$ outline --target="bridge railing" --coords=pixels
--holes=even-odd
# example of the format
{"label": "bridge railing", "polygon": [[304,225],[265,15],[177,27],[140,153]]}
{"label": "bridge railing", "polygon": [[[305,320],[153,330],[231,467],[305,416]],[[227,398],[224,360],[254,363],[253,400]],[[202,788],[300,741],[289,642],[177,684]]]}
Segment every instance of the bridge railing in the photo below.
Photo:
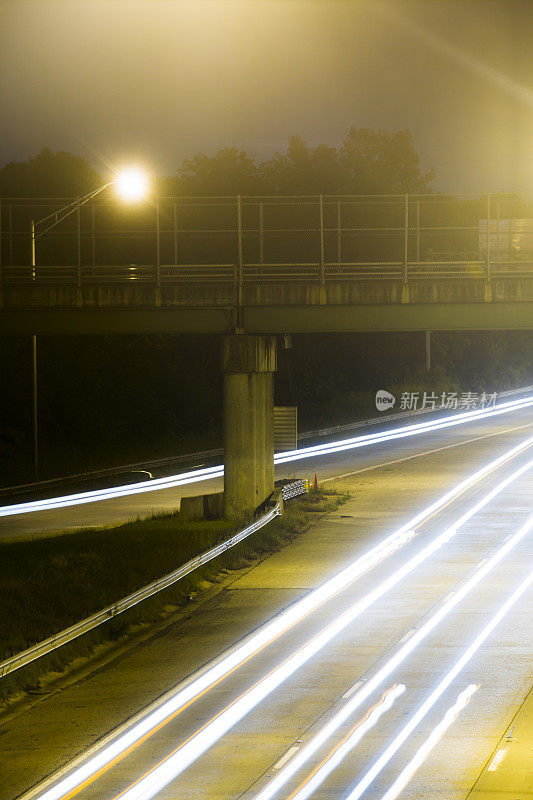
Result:
{"label": "bridge railing", "polygon": [[416,280],[471,277],[530,276],[533,263],[533,204],[520,196],[500,194],[481,195],[356,195],[196,197],[158,198],[131,208],[100,198],[79,208],[79,212],[61,222],[37,242],[37,268],[34,276],[29,266],[31,252],[30,221],[64,205],[66,198],[4,198],[0,200],[0,279],[4,284],[30,281],[87,284],[136,282],[224,281],[237,283],[280,280],[332,281],[337,280]]}
{"label": "bridge railing", "polygon": [[[237,285],[263,284],[283,282],[328,283],[346,281],[402,282],[473,279],[487,281],[485,261],[461,261],[434,262],[391,262],[379,264],[366,262],[354,263],[323,263],[318,262],[255,264],[243,264],[240,269],[234,264],[126,265],[106,265],[79,269],[71,265],[50,265],[37,267],[34,272],[30,266],[7,266],[2,269],[2,283],[6,285],[81,285],[85,286],[139,284],[157,285],[187,283],[221,283]],[[533,277],[533,260],[526,262],[510,262],[494,264],[491,270],[491,279]]]}

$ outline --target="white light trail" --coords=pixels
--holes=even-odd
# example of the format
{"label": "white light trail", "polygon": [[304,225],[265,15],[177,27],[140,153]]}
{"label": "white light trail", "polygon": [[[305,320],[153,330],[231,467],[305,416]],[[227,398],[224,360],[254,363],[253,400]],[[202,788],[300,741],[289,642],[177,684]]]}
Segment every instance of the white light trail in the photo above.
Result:
{"label": "white light trail", "polygon": [[478,689],[480,685],[472,684],[463,690],[459,695],[456,701],[448,710],[440,722],[433,730],[430,735],[405,767],[391,786],[380,800],[395,800],[411,779],[416,772],[456,719],[461,711],[467,706],[472,696]]}
{"label": "white light trail", "polygon": [[[499,404],[490,409],[467,412],[385,431],[368,434],[327,444],[313,446],[294,451],[280,453],[275,455],[273,463],[280,464],[316,456],[320,456],[422,434],[428,432],[483,419],[533,406],[533,396],[528,397]],[[96,490],[4,506],[0,506],[0,517],[68,507],[149,492],[167,489],[222,477],[224,473],[223,465],[218,465],[171,476],[100,490]]]}
{"label": "white light trail", "polygon": [[[171,696],[111,741],[107,743],[78,766],[74,765],[67,775],[47,789],[42,786],[24,796],[28,799],[39,796],[40,800],[59,800],[68,793],[117,760],[130,748],[169,718],[191,703],[273,641],[352,583],[377,564],[400,548],[415,535],[414,529],[429,516],[440,510],[451,501],[480,480],[529,447],[533,445],[533,437],[529,437],[462,481],[408,521],[404,525],[317,588],[282,612],[271,621],[226,653],[186,685],[178,688]],[[496,491],[500,491],[529,467],[529,463],[510,476]],[[52,775],[46,786],[54,779]]]}
{"label": "white light trail", "polygon": [[457,676],[467,664],[492,632],[533,582],[533,571],[531,571],[514,592],[491,619],[440,682],[433,691],[406,724],[366,774],[357,784],[345,800],[358,800],[364,792],[394,755]]}
{"label": "white light trail", "polygon": [[533,405],[533,396],[500,404],[490,409],[471,411],[405,426],[385,431],[368,434],[335,442],[317,445],[297,450],[280,453],[275,456],[275,463],[279,464],[305,458],[333,453],[387,441],[416,435],[494,416]]}
{"label": "white light trail", "polygon": [[[461,516],[452,526],[447,529],[374,588],[326,626],[317,634],[241,695],[136,783],[119,796],[125,800],[148,800],[153,797],[186,769],[269,695],[374,603],[458,533],[459,528],[493,499],[496,495],[533,465],[533,459],[511,474]],[[406,643],[405,647],[415,647],[411,644],[418,641],[416,632]],[[368,691],[369,683],[354,698]],[[493,561],[494,557],[480,571],[480,575]],[[299,759],[300,753],[289,763],[288,767]],[[460,590],[456,596],[461,597]],[[529,527],[533,526],[533,518]]]}
{"label": "white light trail", "polygon": [[306,800],[323,782],[327,777],[353,748],[359,743],[364,736],[378,721],[383,714],[392,707],[395,701],[405,690],[405,684],[400,684],[387,692],[365,718],[354,727],[340,744],[327,758],[313,774],[290,796],[290,800]]}
{"label": "white light trail", "polygon": [[63,496],[5,506],[0,506],[0,517],[68,507],[93,502],[112,499],[143,493],[150,491],[167,489],[182,485],[186,485],[203,480],[207,480],[223,476],[223,467],[219,465],[214,467],[206,468],[163,478],[148,480],[122,486],[84,492]]}
{"label": "white light trail", "polygon": [[392,673],[413,651],[486,576],[533,528],[533,516],[508,539],[503,544],[489,560],[483,563],[474,575],[454,593],[449,598],[403,645],[359,690],[343,707],[305,746],[286,767],[255,796],[253,800],[270,800],[339,728],[359,707]]}

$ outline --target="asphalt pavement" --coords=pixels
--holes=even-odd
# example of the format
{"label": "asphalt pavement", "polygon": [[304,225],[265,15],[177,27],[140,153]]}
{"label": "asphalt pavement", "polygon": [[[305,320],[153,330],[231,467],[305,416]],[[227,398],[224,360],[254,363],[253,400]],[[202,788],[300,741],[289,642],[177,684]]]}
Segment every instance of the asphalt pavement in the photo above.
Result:
{"label": "asphalt pavement", "polygon": [[[142,640],[112,651],[51,687],[51,693],[18,707],[0,719],[0,797],[123,798],[266,800],[278,780],[282,785],[271,796],[278,798],[348,798],[375,765],[381,766],[361,797],[381,799],[423,748],[467,688],[473,695],[442,737],[426,755],[399,795],[404,800],[447,800],[471,797],[524,800],[533,796],[530,765],[507,791],[508,753],[488,772],[515,716],[520,741],[527,744],[532,725],[518,712],[531,687],[531,630],[533,530],[531,494],[533,446],[522,446],[533,433],[533,410],[527,409],[497,418],[292,465],[295,475],[318,473],[319,479],[350,490],[352,498],[335,512],[322,518],[289,546],[254,566],[209,587],[188,613],[143,633]],[[297,622],[280,624],[295,602],[311,599],[329,585],[330,591]],[[54,793],[54,788],[77,768],[87,769],[85,786]],[[470,650],[470,656],[421,718],[415,716],[439,686]],[[269,623],[275,632],[255,652],[246,651]],[[342,585],[333,577],[353,564],[361,566]],[[498,457],[501,461],[486,474],[457,485]],[[88,752],[102,760],[92,777]],[[156,726],[146,723],[149,713],[161,714]],[[141,741],[133,737],[134,725],[144,726]],[[107,745],[117,748],[112,758],[104,759]],[[387,709],[387,701],[404,686],[404,690]],[[48,783],[23,794],[48,776]],[[403,730],[405,740],[391,753]],[[211,682],[211,669],[223,670]],[[476,639],[491,630],[473,651]]]}

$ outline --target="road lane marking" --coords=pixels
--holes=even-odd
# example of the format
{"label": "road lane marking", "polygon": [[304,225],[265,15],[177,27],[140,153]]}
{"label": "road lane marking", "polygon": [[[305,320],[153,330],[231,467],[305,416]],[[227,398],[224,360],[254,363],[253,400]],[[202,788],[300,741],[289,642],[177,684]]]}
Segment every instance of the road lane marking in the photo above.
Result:
{"label": "road lane marking", "polygon": [[294,746],[290,748],[274,766],[273,769],[278,770],[299,750],[299,746]]}
{"label": "road lane marking", "polygon": [[350,687],[345,694],[342,695],[342,699],[348,699],[359,687],[363,685],[364,681],[364,679],[360,679],[362,680],[359,680]]}
{"label": "road lane marking", "polygon": [[489,772],[494,772],[498,767],[504,758],[507,752],[507,748],[500,748],[495,755],[490,764],[487,770]]}
{"label": "road lane marking", "polygon": [[401,644],[406,641],[412,636],[416,629],[414,627],[410,629],[400,638],[399,643]]}

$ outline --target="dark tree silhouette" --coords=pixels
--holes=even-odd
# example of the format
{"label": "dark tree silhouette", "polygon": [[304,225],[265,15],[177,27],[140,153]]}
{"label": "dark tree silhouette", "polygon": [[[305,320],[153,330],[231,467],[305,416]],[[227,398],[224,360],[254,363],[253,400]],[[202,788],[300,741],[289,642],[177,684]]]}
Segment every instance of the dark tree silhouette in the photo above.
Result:
{"label": "dark tree silhouette", "polygon": [[55,152],[46,147],[35,156],[24,162],[10,162],[0,169],[0,195],[6,197],[64,197],[83,196],[104,182],[103,178],[82,158],[63,151]]}
{"label": "dark tree silhouette", "polygon": [[433,171],[422,174],[409,130],[392,133],[381,130],[357,129],[352,126],[339,148],[323,145],[312,147],[299,135],[291,136],[285,153],[276,153],[272,159],[259,162],[242,150],[223,148],[214,155],[197,154],[192,159],[185,159],[175,178],[167,179],[161,183],[166,193],[181,195],[279,194],[345,194],[374,193],[391,194],[429,192]]}

